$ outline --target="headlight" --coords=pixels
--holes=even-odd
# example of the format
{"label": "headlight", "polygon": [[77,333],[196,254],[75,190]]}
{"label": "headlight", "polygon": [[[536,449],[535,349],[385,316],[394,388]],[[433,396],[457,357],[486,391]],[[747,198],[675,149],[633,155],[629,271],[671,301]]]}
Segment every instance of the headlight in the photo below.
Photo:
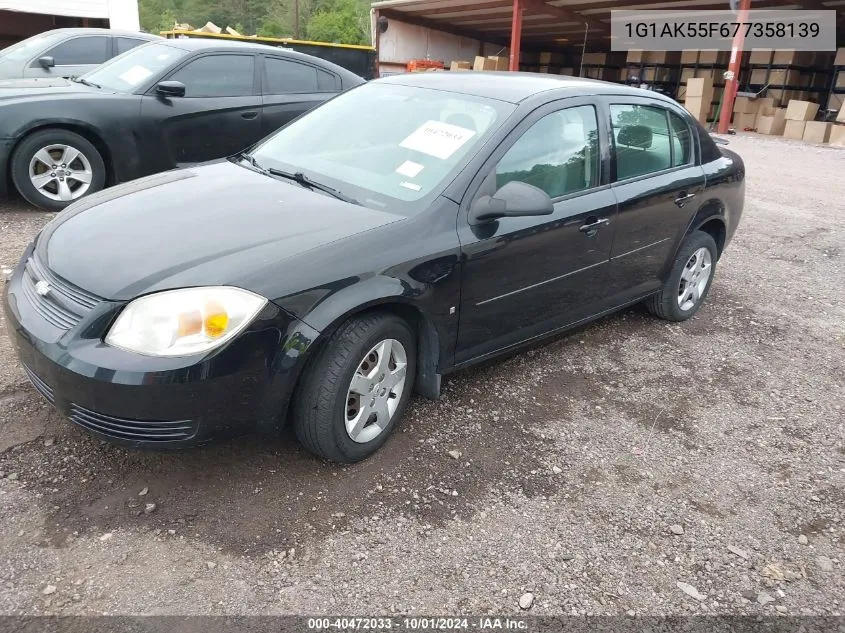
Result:
{"label": "headlight", "polygon": [[267,303],[266,299],[247,291],[231,287],[201,287],[160,292],[142,297],[131,302],[125,307],[107,334],[105,342],[112,346],[141,354],[153,356],[183,356],[205,352],[218,347],[232,338],[251,322]]}

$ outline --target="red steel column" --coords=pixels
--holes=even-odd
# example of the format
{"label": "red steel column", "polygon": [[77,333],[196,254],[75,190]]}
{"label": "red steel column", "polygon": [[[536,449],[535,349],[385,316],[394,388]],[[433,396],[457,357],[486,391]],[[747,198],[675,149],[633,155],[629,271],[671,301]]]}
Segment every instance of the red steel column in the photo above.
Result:
{"label": "red steel column", "polygon": [[[733,40],[729,68],[733,78],[726,80],[717,131],[721,134],[727,133],[730,125],[730,121],[737,91],[742,54],[742,48],[744,40],[744,28],[739,28]],[[737,22],[743,23],[747,21],[751,0],[741,0],[740,9],[737,18]]]}
{"label": "red steel column", "polygon": [[519,71],[520,44],[521,40],[521,31],[523,12],[523,8],[520,0],[513,0],[513,12],[509,62],[509,71]]}

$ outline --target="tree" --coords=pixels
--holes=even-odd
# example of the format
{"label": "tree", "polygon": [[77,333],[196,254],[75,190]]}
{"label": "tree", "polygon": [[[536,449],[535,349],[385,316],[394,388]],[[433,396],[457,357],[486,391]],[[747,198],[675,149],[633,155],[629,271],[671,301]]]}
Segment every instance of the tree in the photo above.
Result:
{"label": "tree", "polygon": [[348,44],[369,44],[370,40],[367,4],[360,0],[322,0],[317,3],[308,21],[306,30],[308,38],[312,40]]}

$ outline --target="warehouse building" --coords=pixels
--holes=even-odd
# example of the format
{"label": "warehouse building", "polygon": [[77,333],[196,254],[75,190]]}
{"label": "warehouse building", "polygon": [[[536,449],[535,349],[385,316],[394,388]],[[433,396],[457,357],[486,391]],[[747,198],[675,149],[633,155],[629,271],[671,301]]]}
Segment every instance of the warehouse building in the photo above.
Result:
{"label": "warehouse building", "polygon": [[[691,50],[670,52],[642,51],[612,52],[609,14],[613,9],[730,10],[728,0],[555,0],[384,0],[372,4],[374,38],[381,75],[427,70],[517,70],[587,77],[647,87],[678,99],[701,121],[725,132],[730,128],[802,137],[809,127],[811,139],[828,137],[845,131],[835,129],[837,113],[840,123],[845,124],[845,50],[812,52],[757,50],[744,52],[740,41],[733,64],[730,51]],[[845,44],[845,0],[737,0],[733,7],[739,15],[746,9],[780,9],[835,10],[841,47]],[[816,119],[831,126],[805,125]],[[788,124],[800,115],[805,124]]]}

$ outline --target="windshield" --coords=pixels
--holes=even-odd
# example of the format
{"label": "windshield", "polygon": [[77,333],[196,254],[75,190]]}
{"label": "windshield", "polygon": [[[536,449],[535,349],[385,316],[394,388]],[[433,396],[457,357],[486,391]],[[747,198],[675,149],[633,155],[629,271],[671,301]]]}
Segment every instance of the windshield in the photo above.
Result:
{"label": "windshield", "polygon": [[160,72],[188,54],[186,50],[160,43],[151,43],[136,47],[116,57],[86,74],[82,75],[82,79],[106,89],[121,92],[131,92],[151,77]]}
{"label": "windshield", "polygon": [[50,46],[66,37],[62,32],[48,31],[31,37],[6,48],[0,50],[0,61],[25,61]]}
{"label": "windshield", "polygon": [[514,109],[513,105],[495,100],[436,90],[370,82],[341,95],[290,124],[258,146],[252,154],[261,166],[292,172],[302,172],[312,179],[331,186],[367,206],[407,213],[420,206],[424,198],[439,194],[464,162]]}

